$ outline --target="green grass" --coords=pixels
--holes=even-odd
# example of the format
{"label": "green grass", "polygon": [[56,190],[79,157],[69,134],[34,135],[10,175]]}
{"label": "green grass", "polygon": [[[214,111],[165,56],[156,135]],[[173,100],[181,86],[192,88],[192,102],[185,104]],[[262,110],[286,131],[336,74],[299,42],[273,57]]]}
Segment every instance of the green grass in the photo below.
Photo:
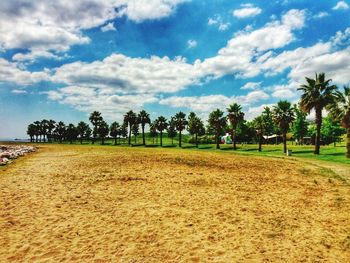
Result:
{"label": "green grass", "polygon": [[[350,159],[347,159],[345,155],[346,150],[345,143],[339,144],[335,147],[333,145],[329,146],[321,146],[321,155],[313,155],[314,146],[311,145],[307,146],[299,146],[293,145],[290,141],[288,144],[288,149],[292,150],[292,157],[286,157],[283,153],[283,144],[275,145],[262,145],[262,152],[258,152],[258,145],[254,144],[237,144],[238,149],[235,152],[232,148],[232,145],[220,145],[221,149],[216,151],[214,144],[200,144],[198,150],[194,144],[187,143],[189,138],[188,134],[183,136],[182,148],[197,151],[214,151],[224,153],[247,155],[258,156],[275,157],[295,159],[296,158],[302,158],[312,160],[328,161],[337,163],[350,164]],[[173,145],[168,137],[164,136],[163,139],[163,148],[168,148],[179,149],[178,144],[178,140],[174,139]],[[150,147],[160,148],[160,139],[156,140],[154,144],[152,138],[146,136],[146,147],[152,148]],[[131,141],[133,147],[142,147],[142,138],[140,134],[135,142],[133,137]],[[110,139],[105,141],[105,146],[114,146],[114,140]],[[127,140],[122,140],[120,145],[117,147],[129,147],[127,144]],[[91,142],[84,141],[83,145],[91,145]],[[97,140],[94,145],[99,146],[101,142]],[[78,141],[74,144],[81,144]]]}

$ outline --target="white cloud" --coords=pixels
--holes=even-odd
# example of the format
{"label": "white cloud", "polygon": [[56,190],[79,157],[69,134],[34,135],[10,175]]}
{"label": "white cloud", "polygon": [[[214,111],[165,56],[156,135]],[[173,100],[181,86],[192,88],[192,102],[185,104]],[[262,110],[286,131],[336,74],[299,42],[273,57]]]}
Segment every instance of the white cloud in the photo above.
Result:
{"label": "white cloud", "polygon": [[[59,60],[62,59],[62,56],[58,56],[50,52],[43,50],[33,50],[27,53],[16,53],[12,58],[12,60],[22,62],[26,61],[30,63],[34,62],[37,58],[43,58]],[[68,57],[65,54],[64,58]]]}
{"label": "white cloud", "polygon": [[229,28],[231,24],[229,23],[220,23],[218,29],[220,31],[225,31]]}
{"label": "white cloud", "polygon": [[113,23],[111,22],[105,25],[106,26],[101,27],[101,31],[103,32],[112,31],[116,31],[116,29]]}
{"label": "white cloud", "polygon": [[336,10],[345,10],[349,9],[349,8],[348,4],[344,1],[340,1],[331,9]]}
{"label": "white cloud", "polygon": [[255,90],[261,87],[261,83],[263,82],[249,82],[247,83],[243,86],[240,88],[243,90]]}
{"label": "white cloud", "polygon": [[262,12],[261,8],[253,6],[252,4],[245,4],[240,6],[244,7],[239,9],[234,10],[232,14],[236,17],[238,18],[242,18],[253,17],[258,15]]}
{"label": "white cloud", "polygon": [[221,16],[217,15],[213,17],[208,19],[208,25],[212,26],[216,26],[219,31],[225,31],[229,28],[231,24],[228,22],[223,22],[223,18]]}
{"label": "white cloud", "polygon": [[313,16],[313,18],[319,19],[329,16],[329,13],[327,12],[319,12],[319,13]]}
{"label": "white cloud", "polygon": [[19,89],[15,89],[11,91],[12,93],[17,94],[25,94],[29,93],[25,90]]}
{"label": "white cloud", "polygon": [[195,48],[197,45],[197,41],[193,40],[188,40],[187,43],[187,47],[191,49],[191,48]]}
{"label": "white cloud", "polygon": [[20,85],[27,85],[35,83],[42,81],[49,80],[49,76],[48,72],[43,71],[39,72],[32,72],[20,69],[17,65],[16,63],[12,63],[2,58],[0,58],[0,83],[16,83]]}

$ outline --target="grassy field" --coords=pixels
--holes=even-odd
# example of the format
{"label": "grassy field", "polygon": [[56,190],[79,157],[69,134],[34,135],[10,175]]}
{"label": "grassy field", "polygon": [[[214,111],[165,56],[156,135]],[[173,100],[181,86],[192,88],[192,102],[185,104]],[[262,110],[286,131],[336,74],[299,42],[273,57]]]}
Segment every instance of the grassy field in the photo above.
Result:
{"label": "grassy field", "polygon": [[350,256],[350,179],[348,165],[335,162],[316,162],[313,158],[311,163],[306,159],[293,159],[267,158],[263,156],[222,154],[231,151],[178,150],[162,148],[90,146],[40,144],[38,152],[19,159],[0,171],[0,262],[342,262],[347,263]]}

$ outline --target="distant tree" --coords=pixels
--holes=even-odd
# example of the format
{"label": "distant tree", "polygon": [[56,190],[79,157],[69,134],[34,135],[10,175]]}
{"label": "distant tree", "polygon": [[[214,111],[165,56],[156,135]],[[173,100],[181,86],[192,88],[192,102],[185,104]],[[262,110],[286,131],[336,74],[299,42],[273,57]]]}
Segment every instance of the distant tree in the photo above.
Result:
{"label": "distant tree", "polygon": [[328,105],[328,109],[330,112],[330,116],[335,120],[340,122],[341,126],[345,128],[347,131],[347,150],[346,157],[350,159],[350,87],[348,87],[350,86],[344,87],[344,92],[342,93],[339,92],[336,96],[335,100],[332,104]]}
{"label": "distant tree", "polygon": [[336,142],[339,142],[342,135],[346,133],[346,129],[340,126],[340,123],[329,116],[324,118],[323,119],[323,124],[321,130],[321,135],[322,141],[326,144],[334,143],[334,146],[336,146]]}
{"label": "distant tree", "polygon": [[156,121],[155,121],[151,123],[150,126],[150,135],[152,138],[153,144],[154,146],[154,139],[158,136],[157,127]]}
{"label": "distant tree", "polygon": [[86,138],[86,133],[89,128],[88,124],[82,121],[78,123],[77,127],[78,135],[80,139],[80,144],[84,143],[83,142],[83,139]]}
{"label": "distant tree", "polygon": [[53,131],[55,127],[56,122],[54,120],[50,119],[47,124],[48,124],[47,129],[48,133],[47,134],[48,142],[52,142],[53,132]]}
{"label": "distant tree", "polygon": [[88,126],[87,127],[87,128],[85,132],[85,138],[88,140],[90,140],[92,132],[91,128]]}
{"label": "distant tree", "polygon": [[173,120],[177,131],[178,131],[179,135],[179,147],[182,147],[182,132],[186,127],[186,126],[188,123],[186,119],[186,114],[180,111],[181,112],[176,113]]}
{"label": "distant tree", "polygon": [[[265,126],[263,135],[270,136],[274,134],[276,135],[276,146],[278,143],[278,136],[279,132],[278,128],[273,120],[272,116],[272,112],[270,107],[266,106],[263,110],[261,115],[263,119]],[[266,140],[267,144],[268,144],[269,140]]]}
{"label": "distant tree", "polygon": [[163,131],[167,129],[168,124],[166,118],[162,116],[159,116],[155,121],[155,126],[158,131],[159,131],[160,135],[160,145],[163,146],[162,137],[163,139]]}
{"label": "distant tree", "polygon": [[224,112],[223,112],[219,109],[217,109],[215,110],[209,114],[209,118],[208,121],[210,128],[214,131],[215,135],[216,145],[216,149],[219,149],[220,147],[220,137],[222,134],[227,124],[226,122],[226,118],[224,116]]}
{"label": "distant tree", "polygon": [[138,115],[138,122],[141,124],[142,134],[143,145],[147,144],[145,142],[145,126],[146,124],[150,124],[150,122],[151,122],[149,113],[148,113],[144,110],[142,110]]}
{"label": "distant tree", "polygon": [[43,136],[43,140],[44,144],[46,142],[46,138],[48,133],[49,124],[48,120],[44,119],[41,122],[41,135]]}
{"label": "distant tree", "polygon": [[120,136],[124,138],[126,138],[128,135],[128,124],[124,122],[123,123],[120,129]]}
{"label": "distant tree", "polygon": [[139,134],[139,126],[138,122],[135,122],[132,127],[132,133],[134,136],[134,142],[136,145],[137,141],[137,137]]}
{"label": "distant tree", "polygon": [[261,115],[259,116],[257,116],[252,122],[252,126],[255,128],[257,137],[258,137],[258,142],[259,146],[258,151],[261,152],[262,150],[262,144],[264,131],[266,127],[266,123],[263,116]]}
{"label": "distant tree", "polygon": [[308,131],[308,122],[306,119],[307,115],[308,114],[301,110],[300,110],[298,106],[296,105],[294,105],[294,110],[296,118],[292,124],[292,130],[294,138],[296,138],[300,144],[303,144],[304,142],[304,138],[306,135]]}
{"label": "distant tree", "polygon": [[172,142],[172,146],[173,145],[173,141],[174,139],[177,135],[177,133],[175,123],[173,118],[172,117],[169,123],[169,125],[167,129],[167,133],[169,138],[171,138]]}
{"label": "distant tree", "polygon": [[33,124],[29,124],[27,130],[27,134],[28,134],[30,138],[30,142],[33,142],[34,141],[34,137],[36,133],[36,128],[35,124],[31,123]]}
{"label": "distant tree", "polygon": [[337,86],[330,84],[332,80],[330,79],[326,80],[324,73],[316,74],[316,79],[306,78],[306,84],[301,85],[298,89],[304,93],[301,96],[300,103],[300,107],[304,112],[309,113],[313,108],[315,111],[316,135],[315,143],[315,147],[314,154],[320,154],[320,143],[322,120],[322,110],[329,105],[333,104],[336,100],[337,96]]}
{"label": "distant tree", "polygon": [[101,139],[101,144],[104,145],[105,139],[108,136],[109,132],[109,128],[108,124],[104,121],[102,120],[99,124],[98,129],[98,133]]}
{"label": "distant tree", "polygon": [[114,145],[117,145],[117,139],[121,132],[121,128],[119,123],[117,122],[113,122],[110,127],[110,134],[114,139]]}
{"label": "distant tree", "polygon": [[131,110],[127,112],[124,116],[124,122],[128,124],[129,128],[128,144],[131,145],[131,137],[132,127],[137,121],[137,115]]}
{"label": "distant tree", "polygon": [[76,127],[72,124],[69,124],[66,129],[66,137],[67,139],[70,143],[71,144],[76,140],[78,135],[78,131]]}
{"label": "distant tree", "polygon": [[290,125],[295,118],[294,115],[294,111],[291,105],[291,103],[285,100],[281,100],[273,107],[272,116],[274,121],[278,126],[279,127],[282,134],[284,147],[283,148],[284,153],[288,152],[287,151],[287,140],[286,136]]}
{"label": "distant tree", "polygon": [[57,135],[60,143],[62,143],[63,140],[65,136],[66,132],[66,127],[64,123],[64,122],[61,121],[57,123],[55,128],[55,132]]}
{"label": "distant tree", "polygon": [[34,122],[35,128],[35,132],[36,142],[40,142],[39,141],[41,142],[41,130],[42,130],[41,126],[41,122],[40,121],[36,121]]}
{"label": "distant tree", "polygon": [[95,111],[91,113],[89,119],[93,126],[93,135],[92,144],[94,144],[97,136],[100,123],[104,120],[103,119],[100,112],[96,111]]}
{"label": "distant tree", "polygon": [[231,133],[233,149],[235,150],[237,149],[236,146],[237,128],[240,122],[241,123],[244,119],[244,114],[240,105],[236,103],[232,103],[227,109],[228,113],[227,119],[228,119],[230,123],[232,128]]}
{"label": "distant tree", "polygon": [[198,147],[198,136],[201,136],[205,134],[205,128],[203,123],[201,119],[193,112],[191,112],[188,117],[188,124],[187,129],[189,133],[193,136],[195,136],[195,142],[197,149]]}

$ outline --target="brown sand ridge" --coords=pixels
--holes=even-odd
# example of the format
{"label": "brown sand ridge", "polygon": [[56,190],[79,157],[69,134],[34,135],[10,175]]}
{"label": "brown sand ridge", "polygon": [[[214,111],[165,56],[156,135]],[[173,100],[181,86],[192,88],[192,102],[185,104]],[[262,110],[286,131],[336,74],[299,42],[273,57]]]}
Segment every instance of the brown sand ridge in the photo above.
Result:
{"label": "brown sand ridge", "polygon": [[135,148],[55,145],[57,146],[41,146],[38,152],[19,160],[0,171],[0,262],[350,262],[350,186],[333,172],[326,170],[304,168],[302,163],[266,158],[258,158],[208,152]]}

